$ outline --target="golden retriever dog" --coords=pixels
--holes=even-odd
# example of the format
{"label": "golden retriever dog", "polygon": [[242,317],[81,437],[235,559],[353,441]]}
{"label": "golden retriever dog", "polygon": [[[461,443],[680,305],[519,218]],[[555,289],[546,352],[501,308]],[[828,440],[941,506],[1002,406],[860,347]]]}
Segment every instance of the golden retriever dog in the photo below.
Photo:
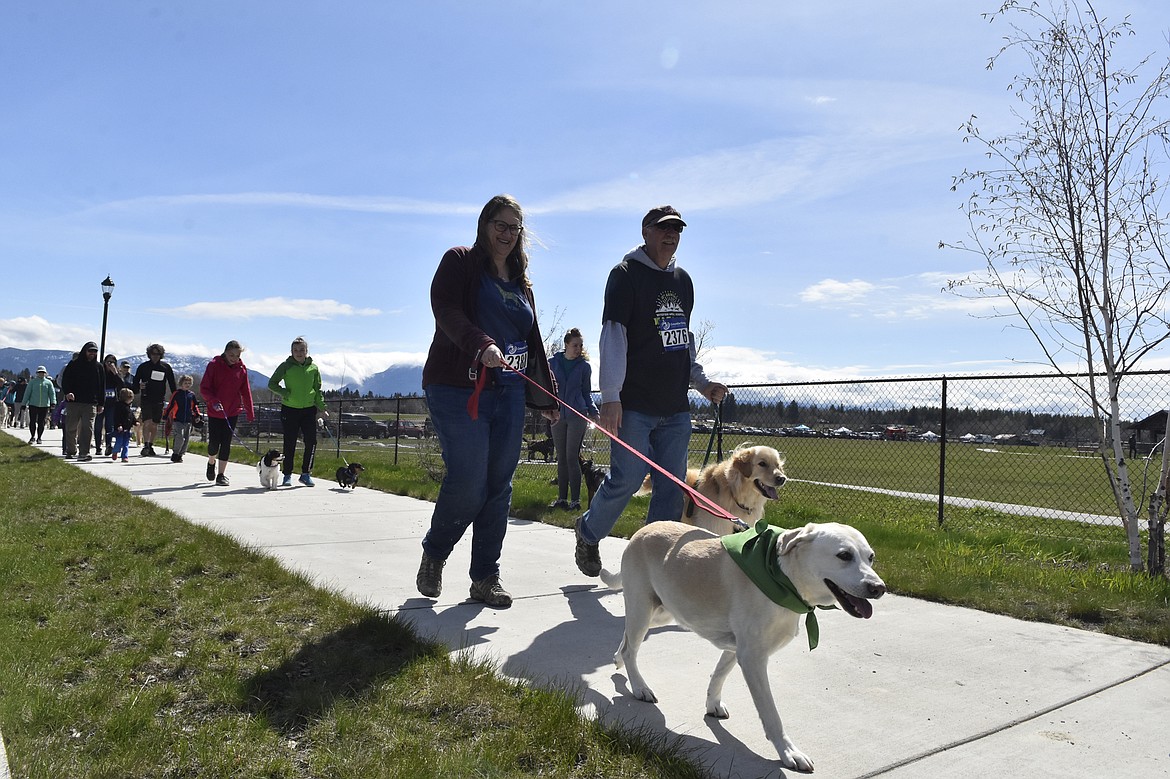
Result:
{"label": "golden retriever dog", "polygon": [[[762,517],[767,501],[778,498],[778,490],[785,482],[784,461],[778,451],[771,447],[741,444],[726,459],[710,465],[701,470],[688,469],[686,481],[701,494],[751,527]],[[685,502],[685,511],[681,521],[724,536],[741,529],[728,520],[714,515],[697,505],[688,497]],[[652,490],[648,475],[637,495],[649,494]]]}
{"label": "golden retriever dog", "polygon": [[[775,746],[783,768],[805,773],[813,771],[813,761],[795,745],[785,732],[768,680],[768,658],[798,635],[801,613],[773,601],[736,562],[719,536],[683,523],[662,521],[649,524],[636,532],[625,549],[619,573],[601,570],[601,578],[610,589],[623,590],[626,628],[613,661],[620,670],[624,665],[633,697],[653,704],[658,700],[638,669],[638,654],[649,629],[674,622],[712,642],[722,653],[711,676],[706,696],[706,714],[718,719],[730,716],[721,698],[724,681],[738,663],[769,741]],[[853,618],[869,619],[873,613],[871,601],[886,593],[886,585],[873,568],[874,552],[862,534],[854,528],[836,523],[811,524],[791,530],[770,529],[775,546],[762,546],[762,553],[773,557],[805,608],[838,606]]]}

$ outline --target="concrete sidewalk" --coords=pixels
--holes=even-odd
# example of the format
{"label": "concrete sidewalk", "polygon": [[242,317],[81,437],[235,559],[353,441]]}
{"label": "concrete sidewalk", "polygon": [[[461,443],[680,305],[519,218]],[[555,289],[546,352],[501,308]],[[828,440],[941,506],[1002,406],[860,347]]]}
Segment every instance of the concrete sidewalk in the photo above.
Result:
{"label": "concrete sidewalk", "polygon": [[[821,643],[812,654],[801,636],[772,658],[769,675],[788,734],[815,762],[817,777],[1170,777],[1170,744],[1164,721],[1170,699],[1170,649],[1067,628],[1028,622],[891,595],[876,602],[872,620],[855,620],[839,611],[820,612]],[[134,449],[128,465],[100,458],[76,465],[199,524],[230,535],[311,576],[320,585],[409,619],[420,633],[496,661],[504,674],[577,689],[582,708],[609,721],[628,722],[679,735],[716,777],[783,777],[740,675],[733,672],[724,692],[731,719],[715,720],[704,716],[704,690],[720,651],[694,635],[673,627],[653,631],[643,650],[641,667],[661,701],[651,705],[631,698],[625,675],[611,664],[622,630],[622,598],[575,569],[572,531],[513,519],[505,544],[501,578],[516,600],[511,610],[496,611],[467,600],[470,537],[464,538],[446,567],[443,596],[436,602],[418,596],[413,583],[433,504],[361,488],[351,492],[321,478],[315,486],[263,491],[253,467],[229,464],[230,487],[215,487],[204,479],[205,457],[190,455],[179,465],[164,457],[140,458]],[[606,539],[601,554],[608,567],[617,567],[624,541]],[[56,430],[42,448],[60,453]]]}

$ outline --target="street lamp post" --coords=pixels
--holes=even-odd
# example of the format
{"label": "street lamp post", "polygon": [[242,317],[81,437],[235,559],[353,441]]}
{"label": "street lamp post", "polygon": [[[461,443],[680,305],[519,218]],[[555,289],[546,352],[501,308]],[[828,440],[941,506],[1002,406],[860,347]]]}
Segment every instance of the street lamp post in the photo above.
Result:
{"label": "street lamp post", "polygon": [[105,358],[108,307],[109,303],[115,284],[108,275],[101,283],[103,298],[103,310],[100,352],[99,361]]}

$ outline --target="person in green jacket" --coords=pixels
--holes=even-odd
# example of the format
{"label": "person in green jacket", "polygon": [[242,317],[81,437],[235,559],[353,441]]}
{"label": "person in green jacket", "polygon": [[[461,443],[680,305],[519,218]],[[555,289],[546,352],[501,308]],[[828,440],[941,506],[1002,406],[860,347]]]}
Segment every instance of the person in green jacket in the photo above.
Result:
{"label": "person in green jacket", "polygon": [[56,389],[52,381],[47,376],[47,369],[43,366],[38,366],[35,377],[31,379],[25,391],[24,402],[29,411],[30,417],[29,427],[30,435],[29,443],[41,443],[41,439],[49,412],[57,403],[57,396]]}
{"label": "person in green jacket", "polygon": [[275,370],[268,384],[268,389],[281,398],[281,418],[283,433],[283,486],[291,486],[295,454],[298,437],[304,438],[304,447],[300,483],[306,486],[315,486],[311,474],[316,445],[317,415],[328,418],[321,386],[321,378],[319,370],[308,354],[309,346],[304,337],[298,337],[291,342],[291,356]]}

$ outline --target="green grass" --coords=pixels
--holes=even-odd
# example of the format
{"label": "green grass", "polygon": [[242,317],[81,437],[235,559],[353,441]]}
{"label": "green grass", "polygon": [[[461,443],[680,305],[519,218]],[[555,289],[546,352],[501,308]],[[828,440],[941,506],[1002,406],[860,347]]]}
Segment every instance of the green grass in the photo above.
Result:
{"label": "green grass", "polygon": [[[502,680],[490,665],[453,658],[386,615],[318,589],[270,560],[4,435],[0,437],[0,589],[0,720],[15,777],[436,777],[459,776],[684,777],[701,775],[667,740],[578,718],[570,695]],[[768,508],[768,521],[787,528],[813,521],[842,521],[862,529],[878,553],[878,569],[895,593],[1170,646],[1170,581],[1130,573],[1121,529],[952,507],[940,529],[933,504],[793,481]],[[435,454],[404,447],[392,465],[393,448],[347,442],[346,456],[366,464],[363,485],[433,500]],[[907,458],[918,444],[887,444],[887,449],[847,450],[813,439],[822,449],[787,449],[790,475],[822,467],[815,456],[836,456],[837,468],[819,480],[850,483],[883,461]],[[513,515],[568,527],[574,516],[545,508],[555,495],[549,466],[524,465],[515,480]],[[626,537],[640,527],[648,499],[635,497],[614,530]],[[326,479],[340,462],[325,442],[315,475]],[[1022,474],[1001,476],[1026,488]],[[984,493],[997,489],[968,476]],[[892,467],[882,478],[905,479]]]}
{"label": "green grass", "polygon": [[0,591],[0,720],[14,777],[266,777],[270,778],[512,776],[595,777],[698,777],[699,769],[681,757],[672,739],[616,730],[578,716],[572,696],[501,679],[490,664],[453,657],[391,617],[319,589],[274,562],[44,453],[0,434]]}

